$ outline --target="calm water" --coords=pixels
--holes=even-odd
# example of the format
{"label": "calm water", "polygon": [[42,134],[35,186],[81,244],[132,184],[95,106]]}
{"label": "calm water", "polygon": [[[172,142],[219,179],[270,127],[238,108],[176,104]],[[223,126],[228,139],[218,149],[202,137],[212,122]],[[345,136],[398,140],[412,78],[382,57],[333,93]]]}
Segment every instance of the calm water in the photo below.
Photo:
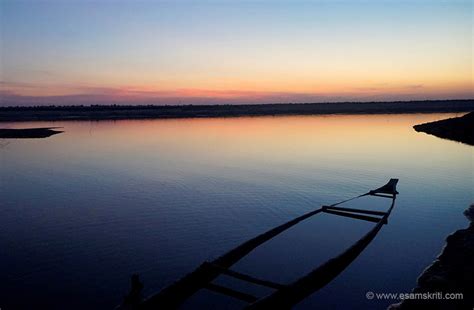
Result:
{"label": "calm water", "polygon": [[[0,308],[6,309],[110,309],[120,302],[128,287],[130,274],[139,272],[149,295],[191,270],[204,260],[212,259],[249,238],[270,228],[321,205],[338,201],[383,184],[391,177],[398,177],[400,195],[389,222],[357,260],[329,285],[300,304],[301,309],[316,307],[338,309],[358,308],[381,309],[396,301],[375,301],[365,299],[365,292],[409,292],[415,284],[417,276],[439,253],[448,233],[468,225],[461,212],[474,200],[474,158],[473,147],[415,132],[410,126],[419,123],[444,118],[450,114],[417,115],[324,116],[125,121],[30,123],[0,124],[9,127],[63,126],[66,132],[46,139],[0,141]],[[357,239],[371,227],[369,223],[326,215],[321,215],[302,224],[258,249],[236,265],[234,269],[276,281],[288,282],[307,272]],[[199,292],[184,307],[193,308],[209,308],[211,293]],[[352,204],[361,207],[386,208],[382,198],[368,198]],[[239,307],[239,303],[224,297],[212,296],[220,309]],[[268,291],[248,286],[242,290],[261,295]],[[219,282],[238,288],[242,284],[219,278]]]}

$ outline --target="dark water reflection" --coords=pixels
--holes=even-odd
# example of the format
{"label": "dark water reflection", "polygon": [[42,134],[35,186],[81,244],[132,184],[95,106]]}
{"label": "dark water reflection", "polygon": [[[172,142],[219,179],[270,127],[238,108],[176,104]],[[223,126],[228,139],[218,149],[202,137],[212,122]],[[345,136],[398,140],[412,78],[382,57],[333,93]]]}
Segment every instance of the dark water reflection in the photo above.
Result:
{"label": "dark water reflection", "polygon": [[[213,258],[250,237],[320,205],[337,201],[382,184],[391,177],[398,177],[400,196],[389,223],[367,249],[347,270],[328,286],[302,303],[299,308],[382,308],[394,301],[367,301],[364,292],[408,292],[415,283],[416,277],[439,252],[447,234],[466,225],[462,212],[473,200],[474,164],[472,147],[414,132],[412,125],[451,116],[446,114],[422,115],[321,116],[97,122],[71,122],[7,124],[11,127],[64,127],[65,133],[41,140],[16,140],[0,149],[0,275],[0,308],[5,309],[107,309],[118,303],[128,288],[128,278],[131,273],[140,273],[148,293],[154,292],[192,269],[204,260]],[[342,249],[370,228],[369,224],[343,218],[326,216],[310,220],[262,247],[237,265],[236,269],[279,282],[291,281]],[[205,308],[210,305],[207,296],[196,295],[189,307]],[[236,303],[220,298],[219,308],[232,308]]]}

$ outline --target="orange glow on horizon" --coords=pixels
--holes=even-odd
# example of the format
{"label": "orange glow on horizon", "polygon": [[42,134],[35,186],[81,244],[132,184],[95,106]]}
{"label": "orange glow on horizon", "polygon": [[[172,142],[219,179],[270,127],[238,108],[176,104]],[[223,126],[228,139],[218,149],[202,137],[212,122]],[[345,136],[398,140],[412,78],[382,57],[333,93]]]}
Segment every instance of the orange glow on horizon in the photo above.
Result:
{"label": "orange glow on horizon", "polygon": [[235,88],[227,89],[218,88],[212,89],[189,88],[163,89],[152,84],[111,87],[90,86],[56,85],[49,84],[37,85],[1,85],[0,92],[21,96],[49,97],[62,96],[75,96],[86,95],[99,98],[107,98],[117,100],[135,100],[159,98],[166,99],[191,98],[240,99],[263,101],[280,97],[287,98],[295,97],[295,103],[300,98],[315,96],[328,97],[348,97],[353,98],[371,96],[382,96],[386,95],[391,96],[410,94],[408,95],[441,96],[455,96],[460,94],[466,97],[474,95],[472,81],[454,83],[444,83],[436,82],[432,84],[418,83],[368,83],[346,84],[326,83],[313,87],[308,87],[288,85],[280,88],[262,87],[245,88],[245,84]]}

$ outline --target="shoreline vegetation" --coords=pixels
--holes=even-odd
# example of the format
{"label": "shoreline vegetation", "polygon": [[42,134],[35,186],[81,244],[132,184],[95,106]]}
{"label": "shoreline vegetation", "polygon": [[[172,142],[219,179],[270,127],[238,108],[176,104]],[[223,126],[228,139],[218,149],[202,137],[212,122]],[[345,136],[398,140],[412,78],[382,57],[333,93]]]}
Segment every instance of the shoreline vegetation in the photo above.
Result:
{"label": "shoreline vegetation", "polygon": [[373,102],[308,103],[265,104],[245,105],[167,105],[163,106],[153,105],[106,105],[50,106],[6,107],[0,107],[0,122],[80,120],[106,120],[139,119],[191,118],[214,117],[272,116],[295,115],[342,114],[391,114],[414,113],[434,113],[467,112],[474,110],[474,98],[464,100],[437,100],[415,101]]}
{"label": "shoreline vegetation", "polygon": [[448,236],[446,240],[446,244],[441,253],[433,263],[422,272],[417,281],[417,285],[412,292],[414,294],[440,294],[462,293],[462,298],[454,299],[444,299],[432,298],[406,299],[399,303],[389,306],[387,310],[397,310],[432,309],[436,310],[461,309],[473,309],[474,305],[474,296],[472,293],[472,281],[474,278],[474,203],[463,214],[469,219],[470,224],[467,228],[459,230]]}
{"label": "shoreline vegetation", "polygon": [[460,142],[474,146],[474,112],[471,112],[463,116],[452,118],[416,125],[413,128],[418,132],[423,132],[440,138],[452,140]]}

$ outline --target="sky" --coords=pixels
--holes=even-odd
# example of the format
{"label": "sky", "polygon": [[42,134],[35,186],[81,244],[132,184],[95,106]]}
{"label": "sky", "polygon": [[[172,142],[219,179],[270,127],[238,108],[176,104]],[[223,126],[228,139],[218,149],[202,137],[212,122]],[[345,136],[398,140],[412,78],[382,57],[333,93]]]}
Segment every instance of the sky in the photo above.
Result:
{"label": "sky", "polygon": [[0,0],[0,106],[50,104],[225,104],[446,99],[473,98],[473,1],[397,1],[393,0],[365,1],[236,1],[162,1],[86,0],[42,1]]}

